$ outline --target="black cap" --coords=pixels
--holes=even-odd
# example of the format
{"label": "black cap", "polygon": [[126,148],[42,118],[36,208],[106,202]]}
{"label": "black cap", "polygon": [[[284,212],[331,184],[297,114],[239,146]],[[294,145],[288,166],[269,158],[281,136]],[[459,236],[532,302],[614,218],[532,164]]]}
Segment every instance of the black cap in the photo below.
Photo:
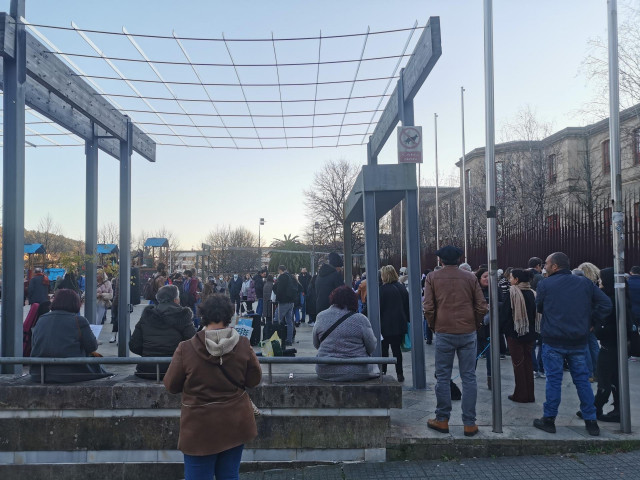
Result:
{"label": "black cap", "polygon": [[460,249],[450,245],[441,248],[434,253],[439,257],[445,262],[457,262],[464,252]]}

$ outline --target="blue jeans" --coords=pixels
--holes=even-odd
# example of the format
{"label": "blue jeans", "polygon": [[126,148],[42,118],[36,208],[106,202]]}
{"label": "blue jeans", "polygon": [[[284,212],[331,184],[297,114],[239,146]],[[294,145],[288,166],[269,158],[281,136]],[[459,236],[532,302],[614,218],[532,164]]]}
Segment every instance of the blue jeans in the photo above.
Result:
{"label": "blue jeans", "polygon": [[432,342],[433,338],[433,333],[429,327],[426,319],[423,319],[423,325],[424,339],[430,342]]}
{"label": "blue jeans", "polygon": [[287,328],[287,337],[286,341],[292,344],[293,340],[293,331],[294,327],[293,322],[293,303],[279,303],[276,313],[277,315],[274,321],[278,323],[286,322]]}
{"label": "blue jeans", "polygon": [[305,323],[306,321],[306,307],[305,296],[302,292],[300,295],[301,315],[301,323]]}
{"label": "blue jeans", "polygon": [[455,356],[457,353],[462,387],[462,419],[465,426],[475,426],[476,418],[476,409],[477,387],[475,370],[477,335],[474,331],[468,334],[436,334],[435,369],[437,381],[435,389],[437,400],[436,412],[436,420],[449,420],[451,410],[451,400],[450,381]]}
{"label": "blue jeans", "polygon": [[185,480],[212,480],[215,474],[216,480],[237,480],[239,477],[240,464],[244,445],[240,445],[216,454],[204,456],[193,456],[184,454],[185,476]]}
{"label": "blue jeans", "polygon": [[577,391],[580,402],[580,409],[585,420],[596,420],[596,410],[594,404],[594,396],[589,379],[586,357],[586,347],[575,350],[551,346],[543,343],[542,349],[543,359],[546,375],[546,400],[543,407],[544,417],[556,417],[561,399],[561,392],[563,376],[563,364],[566,357],[572,379]]}
{"label": "blue jeans", "polygon": [[[532,351],[532,363],[534,372],[539,372],[544,373],[544,368],[542,358],[542,342],[539,337],[534,344]],[[538,349],[537,356],[536,353],[536,345]]]}
{"label": "blue jeans", "polygon": [[594,377],[597,367],[597,363],[600,347],[597,339],[594,333],[590,332],[588,339],[586,359],[590,377]]}
{"label": "blue jeans", "polygon": [[256,301],[258,301],[258,304],[256,310],[256,314],[262,316],[263,312],[263,298],[260,298]]}

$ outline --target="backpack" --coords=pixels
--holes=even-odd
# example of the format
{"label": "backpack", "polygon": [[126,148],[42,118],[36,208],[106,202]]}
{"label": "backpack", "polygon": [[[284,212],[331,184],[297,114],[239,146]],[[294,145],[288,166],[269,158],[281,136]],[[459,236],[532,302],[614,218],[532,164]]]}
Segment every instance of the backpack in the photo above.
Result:
{"label": "backpack", "polygon": [[144,286],[143,291],[143,296],[145,300],[155,300],[155,294],[157,293],[155,289],[155,277],[150,277]]}
{"label": "backpack", "polygon": [[[192,278],[188,278],[184,281],[183,286],[185,306],[191,307],[195,305],[197,300],[194,296],[190,291],[190,288],[191,282],[195,280]],[[181,301],[182,303],[182,299],[181,297]]]}

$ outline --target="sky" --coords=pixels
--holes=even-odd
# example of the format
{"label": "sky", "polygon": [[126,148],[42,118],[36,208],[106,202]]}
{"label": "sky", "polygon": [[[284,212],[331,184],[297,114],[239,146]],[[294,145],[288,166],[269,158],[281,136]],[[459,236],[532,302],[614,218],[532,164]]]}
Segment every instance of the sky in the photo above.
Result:
{"label": "sky", "polygon": [[[479,0],[380,1],[368,0],[305,2],[292,0],[264,1],[112,1],[27,0],[26,18],[30,23],[69,27],[73,20],[79,28],[121,32],[123,27],[133,33],[201,37],[254,38],[323,36],[407,28],[425,24],[430,16],[440,16],[443,53],[415,99],[415,124],[423,127],[425,161],[422,167],[422,185],[435,183],[434,113],[438,113],[438,155],[441,177],[451,175],[462,152],[461,137],[460,87],[464,85],[466,151],[485,145],[484,105],[483,2]],[[339,148],[246,150],[158,146],[156,163],[150,163],[134,153],[132,171],[132,235],[165,227],[176,234],[182,249],[198,247],[209,231],[223,225],[243,226],[258,234],[259,217],[266,218],[261,233],[263,245],[286,234],[302,235],[309,220],[304,203],[304,190],[310,188],[314,176],[327,160],[345,159],[356,164],[366,164],[366,144]],[[593,98],[596,90],[580,70],[581,61],[590,53],[589,38],[606,37],[607,11],[606,0],[539,0],[535,2],[494,0],[494,41],[496,133],[528,104],[542,121],[551,122],[555,129],[585,124],[579,110]],[[35,229],[41,218],[49,213],[67,237],[84,238],[85,157],[83,147],[26,148],[26,229]],[[99,163],[99,225],[118,222],[118,161],[101,152]],[[278,72],[282,83],[315,81],[316,66],[293,69],[239,69],[243,82],[276,82]],[[236,63],[266,63],[274,60],[273,44],[229,43]],[[318,41],[277,43],[279,63],[317,60]],[[323,42],[322,59],[358,58],[362,49],[363,36],[349,39]],[[400,54],[408,35],[370,36],[364,57]],[[63,52],[94,53],[78,33],[38,28]],[[126,38],[88,33],[89,37],[109,56],[141,57]],[[183,42],[194,62],[225,61],[224,43]],[[152,59],[185,60],[174,41],[143,39],[136,40]],[[321,79],[351,78],[356,74],[357,63],[322,66]],[[363,65],[357,78],[389,76],[395,60]],[[96,75],[116,75],[102,60],[72,57],[84,70]],[[129,78],[156,78],[147,65],[114,62]],[[236,81],[233,70],[203,67],[201,73],[211,81]],[[157,66],[164,78],[192,80],[193,74],[181,67]],[[379,158],[379,163],[397,163],[395,135],[391,136]],[[342,97],[349,93],[349,83],[334,87],[319,87],[318,97]],[[283,92],[284,98],[313,98],[313,87],[291,87]],[[386,83],[364,82],[355,86],[353,95],[365,95],[382,90]],[[132,94],[122,82],[95,80],[106,92]],[[247,92],[250,98],[279,98],[277,87]],[[344,127],[342,143],[360,143],[359,130]],[[218,98],[243,99],[238,88],[210,93]],[[144,95],[167,96],[168,92],[160,85],[144,85]],[[280,104],[254,105],[252,113],[280,111]],[[177,97],[197,96],[196,87],[174,87]],[[247,113],[244,103],[222,105],[226,112]],[[345,110],[345,102],[319,104],[318,109]],[[116,98],[118,104],[139,108],[139,100]],[[192,103],[184,106],[192,113],[208,106]],[[170,102],[150,101],[158,111]],[[362,109],[376,105],[377,100],[362,101]],[[0,10],[9,11],[9,1],[2,0]],[[142,114],[136,117],[150,122],[154,115]],[[242,145],[255,146],[256,140],[237,141]],[[412,51],[420,31],[411,40],[408,51]],[[61,143],[68,143],[68,137],[50,137]],[[289,113],[303,106],[285,105]],[[57,132],[52,127],[44,126],[38,131]],[[167,142],[180,143],[180,139],[161,138]],[[282,141],[264,141],[271,145],[282,145]],[[291,145],[307,142],[291,139]],[[336,143],[333,138],[318,144]]]}

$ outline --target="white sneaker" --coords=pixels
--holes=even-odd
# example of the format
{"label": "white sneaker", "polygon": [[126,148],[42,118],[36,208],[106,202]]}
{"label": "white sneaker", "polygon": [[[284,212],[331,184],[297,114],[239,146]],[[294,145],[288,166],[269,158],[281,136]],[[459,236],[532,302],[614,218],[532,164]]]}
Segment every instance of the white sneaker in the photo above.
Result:
{"label": "white sneaker", "polygon": [[109,343],[114,343],[116,342],[117,334],[118,333],[112,333],[111,337],[109,341]]}

